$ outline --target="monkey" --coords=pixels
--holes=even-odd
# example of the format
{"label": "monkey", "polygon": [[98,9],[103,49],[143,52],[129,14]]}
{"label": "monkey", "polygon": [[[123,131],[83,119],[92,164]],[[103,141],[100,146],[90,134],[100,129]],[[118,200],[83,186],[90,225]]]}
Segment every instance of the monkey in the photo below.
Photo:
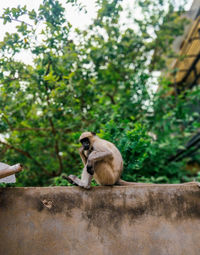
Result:
{"label": "monkey", "polygon": [[[155,184],[149,183],[128,182],[121,179],[121,177],[123,170],[123,160],[120,152],[114,144],[106,140],[100,138],[93,132],[83,132],[80,137],[79,140],[82,145],[79,150],[80,156],[84,165],[82,172],[81,179],[74,175],[70,175],[66,177],[63,176],[63,178],[67,179],[70,183],[87,189],[91,189],[91,183],[93,176],[98,185],[107,185],[111,186],[116,185],[120,186],[135,185],[140,185],[151,186]],[[180,185],[196,184],[200,189],[200,183],[196,182],[191,182],[187,183],[178,184]]]}
{"label": "monkey", "polygon": [[93,132],[83,132],[80,137],[79,140],[82,145],[79,150],[80,156],[84,165],[83,171],[82,172],[81,179],[73,175],[68,175],[67,180],[71,183],[90,190],[91,182],[93,177],[98,184],[103,185],[114,185],[118,183],[120,179],[123,169],[123,160],[121,154],[117,148],[114,144],[106,140],[100,138]]}

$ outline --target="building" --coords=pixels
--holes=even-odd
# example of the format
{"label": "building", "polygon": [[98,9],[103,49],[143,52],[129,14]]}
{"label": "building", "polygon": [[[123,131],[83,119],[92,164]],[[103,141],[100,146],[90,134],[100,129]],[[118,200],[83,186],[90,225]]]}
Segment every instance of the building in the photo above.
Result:
{"label": "building", "polygon": [[[190,20],[190,24],[186,27],[183,35],[176,38],[174,42],[173,47],[178,56],[173,62],[171,67],[172,73],[171,77],[173,89],[170,94],[178,95],[182,91],[189,89],[191,89],[195,86],[200,85],[200,0],[194,0],[192,5],[189,11],[184,15]],[[178,149],[177,153],[170,158],[170,161],[177,161],[181,160],[186,157],[190,157],[191,159],[187,165],[187,169],[193,172],[200,171],[200,163],[195,161],[195,156],[198,152],[200,148],[200,131],[198,128],[193,135],[189,140],[185,146],[184,144],[185,149],[179,150]],[[191,102],[191,112],[195,112],[199,113],[198,119],[200,120],[200,100],[198,105]]]}
{"label": "building", "polygon": [[174,92],[178,94],[183,90],[192,88],[200,83],[200,0],[194,0],[192,5],[189,11],[185,15],[190,21],[190,23],[185,29],[183,36],[177,37],[174,42],[173,46],[174,50],[178,53],[179,57],[172,63],[171,69],[173,70],[172,81],[174,88]]}

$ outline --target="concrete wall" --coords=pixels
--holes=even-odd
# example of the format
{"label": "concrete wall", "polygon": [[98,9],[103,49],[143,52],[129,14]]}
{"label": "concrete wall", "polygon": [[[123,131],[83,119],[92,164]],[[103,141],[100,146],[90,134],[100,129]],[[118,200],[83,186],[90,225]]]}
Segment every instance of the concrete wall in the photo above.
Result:
{"label": "concrete wall", "polygon": [[123,187],[96,187],[89,191],[86,191],[76,187],[20,188],[0,188],[0,255],[63,255],[67,254],[74,255],[175,255],[200,255],[200,188],[193,184],[185,186],[173,185],[162,185],[144,186],[146,185]]}

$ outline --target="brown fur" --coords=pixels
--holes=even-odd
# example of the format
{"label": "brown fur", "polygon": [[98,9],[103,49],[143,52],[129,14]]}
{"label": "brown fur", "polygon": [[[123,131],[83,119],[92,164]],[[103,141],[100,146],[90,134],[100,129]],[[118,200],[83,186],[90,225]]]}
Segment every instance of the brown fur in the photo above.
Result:
{"label": "brown fur", "polygon": [[[88,138],[90,142],[90,150],[92,147],[91,159],[94,159],[94,178],[98,184],[103,185],[113,185],[117,183],[120,179],[123,169],[123,160],[121,154],[114,144],[108,141],[104,140],[100,138],[96,135],[94,135],[90,132],[85,132],[81,135],[79,140],[81,140],[85,138]],[[98,152],[102,152],[109,153],[104,158],[99,160],[95,160],[95,151],[98,156]],[[86,165],[86,162],[83,164]],[[85,152],[84,155],[85,157]],[[81,157],[83,156],[82,154]]]}

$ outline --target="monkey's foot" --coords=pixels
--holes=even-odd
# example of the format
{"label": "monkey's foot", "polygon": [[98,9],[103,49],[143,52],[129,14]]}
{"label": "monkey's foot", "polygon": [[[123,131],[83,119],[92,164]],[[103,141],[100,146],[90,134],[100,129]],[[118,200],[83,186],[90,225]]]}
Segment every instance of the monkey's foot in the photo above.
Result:
{"label": "monkey's foot", "polygon": [[66,179],[72,184],[76,185],[77,186],[82,187],[86,189],[90,189],[90,185],[85,185],[77,176],[73,175],[69,175]]}
{"label": "monkey's foot", "polygon": [[89,185],[83,185],[79,187],[83,187],[84,189],[88,189],[88,190],[92,187]]}
{"label": "monkey's foot", "polygon": [[77,176],[71,175],[69,176],[63,176],[64,180],[65,179],[70,183],[77,186],[79,185],[75,182],[74,183],[74,178]]}

